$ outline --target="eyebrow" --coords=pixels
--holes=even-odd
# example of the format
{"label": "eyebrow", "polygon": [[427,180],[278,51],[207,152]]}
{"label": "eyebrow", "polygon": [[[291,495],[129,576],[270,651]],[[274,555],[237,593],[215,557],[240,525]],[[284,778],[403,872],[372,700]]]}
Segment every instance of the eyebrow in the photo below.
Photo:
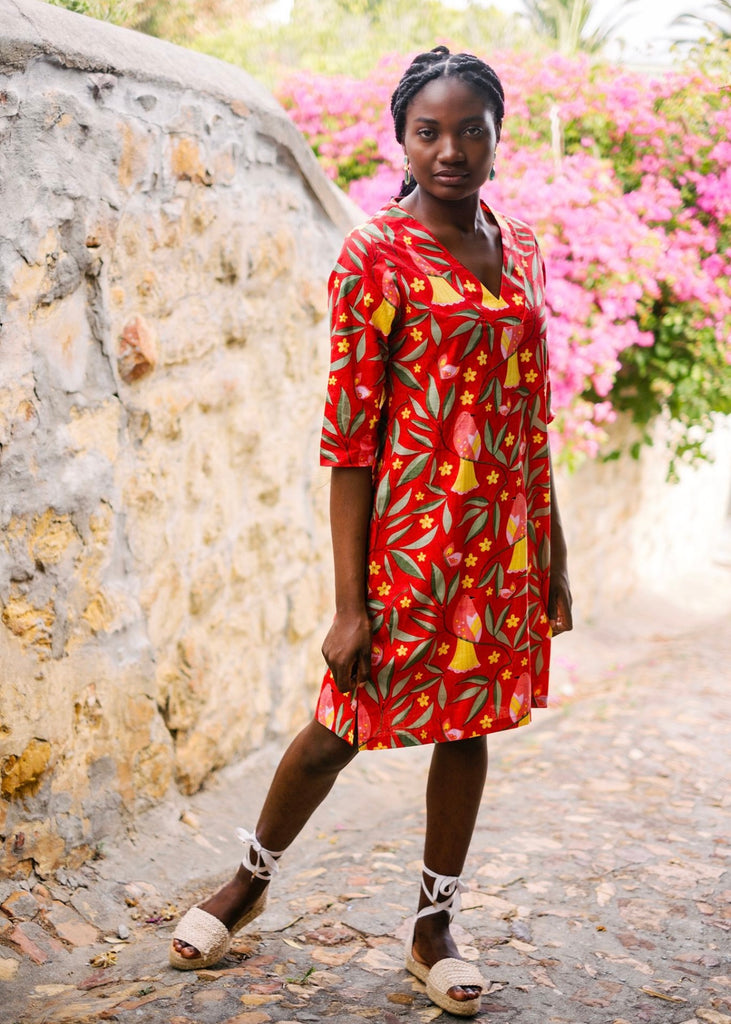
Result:
{"label": "eyebrow", "polygon": [[[475,121],[484,122],[485,119],[483,115],[474,114],[463,118],[459,122],[460,125]],[[415,120],[422,123],[429,124],[439,124],[438,119],[426,117],[427,116],[417,116]]]}

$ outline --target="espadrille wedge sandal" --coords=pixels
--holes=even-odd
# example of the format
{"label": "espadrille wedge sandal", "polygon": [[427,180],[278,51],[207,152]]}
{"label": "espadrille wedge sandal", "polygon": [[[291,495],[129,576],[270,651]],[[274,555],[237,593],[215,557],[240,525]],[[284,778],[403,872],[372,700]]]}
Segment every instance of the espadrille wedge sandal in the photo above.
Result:
{"label": "espadrille wedge sandal", "polygon": [[[210,966],[222,959],[229,949],[232,937],[242,928],[260,915],[266,906],[267,894],[265,890],[229,931],[219,919],[197,906],[192,907],[183,917],[176,928],[172,937],[198,950],[199,955],[191,958],[182,956],[171,943],[169,957],[170,965],[181,970],[199,970]],[[241,828],[235,834],[244,843],[245,849],[242,865],[255,877],[269,881],[279,869],[278,860],[282,853],[265,850],[255,835]]]}
{"label": "espadrille wedge sandal", "polygon": [[475,987],[484,990],[486,983],[477,967],[463,960],[446,957],[430,967],[416,960],[413,955],[414,932],[417,920],[428,915],[445,911],[449,914],[450,923],[460,904],[460,892],[466,888],[457,876],[439,875],[425,866],[422,871],[433,881],[429,886],[422,875],[422,887],[430,902],[417,913],[406,941],[406,969],[425,984],[428,997],[436,1005],[450,1013],[460,1016],[473,1016],[479,1012],[481,995],[469,1000],[456,1000],[447,994],[452,987]]}

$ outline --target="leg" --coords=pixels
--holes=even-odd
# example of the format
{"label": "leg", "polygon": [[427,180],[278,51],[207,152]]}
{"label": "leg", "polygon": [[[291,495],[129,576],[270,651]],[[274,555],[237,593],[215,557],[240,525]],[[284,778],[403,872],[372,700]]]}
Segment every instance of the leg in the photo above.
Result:
{"label": "leg", "polygon": [[[263,847],[269,850],[285,850],[299,833],[314,811],[329,793],[339,773],[353,758],[358,751],[313,719],[292,741],[279,764],[266,797],[256,828],[256,834]],[[269,882],[255,877],[241,865],[233,878],[200,907],[217,918],[230,930],[246,911],[260,896]],[[198,956],[197,949],[175,938],[172,944],[181,956],[192,959]]]}
{"label": "leg", "polygon": [[[427,824],[423,863],[434,872],[447,875],[459,875],[463,868],[471,840],[483,790],[487,768],[487,746],[485,737],[435,744],[427,785]],[[449,914],[445,911],[420,917],[415,925],[413,955],[417,960],[430,966],[447,957],[460,958],[449,930]],[[477,998],[480,990],[470,986],[450,988],[449,995],[458,1002]],[[423,888],[418,906],[421,910],[429,901]]]}

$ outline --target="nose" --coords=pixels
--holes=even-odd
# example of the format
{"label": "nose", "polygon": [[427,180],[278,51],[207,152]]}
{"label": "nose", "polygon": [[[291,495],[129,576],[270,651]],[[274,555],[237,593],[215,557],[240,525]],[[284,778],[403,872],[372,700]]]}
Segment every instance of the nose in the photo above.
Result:
{"label": "nose", "polygon": [[446,163],[456,163],[461,162],[464,158],[459,138],[446,133],[442,137],[442,144],[439,155],[441,160]]}

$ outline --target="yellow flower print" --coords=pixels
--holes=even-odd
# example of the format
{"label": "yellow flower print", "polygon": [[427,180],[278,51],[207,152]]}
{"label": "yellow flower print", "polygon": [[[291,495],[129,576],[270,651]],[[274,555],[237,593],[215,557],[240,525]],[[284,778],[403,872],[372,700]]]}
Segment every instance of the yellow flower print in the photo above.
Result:
{"label": "yellow flower print", "polygon": [[493,595],[494,591],[493,587],[489,586],[491,587],[486,588],[485,593],[488,597]]}
{"label": "yellow flower print", "polygon": [[507,490],[503,490],[500,494],[500,499],[501,501],[505,501],[507,500],[509,496]]}
{"label": "yellow flower print", "polygon": [[396,650],[396,654],[400,656],[404,656],[408,653],[408,649],[405,645],[401,644]]}
{"label": "yellow flower print", "polygon": [[374,749],[378,750],[379,749],[387,749],[386,745],[383,742],[379,742]]}
{"label": "yellow flower print", "polygon": [[485,538],[479,543],[480,550],[484,552],[489,551],[492,545],[492,540]]}
{"label": "yellow flower print", "polygon": [[424,552],[420,552],[417,556],[417,561],[421,563],[423,563],[426,559],[426,555]]}
{"label": "yellow flower print", "polygon": [[420,501],[424,499],[425,495],[423,491],[418,491],[415,496],[417,498],[415,499]]}
{"label": "yellow flower print", "polygon": [[409,419],[411,415],[411,410],[405,407],[402,411],[402,418],[405,419]]}
{"label": "yellow flower print", "polygon": [[348,319],[347,314],[343,313],[339,315],[339,322],[342,323],[346,323]]}
{"label": "yellow flower print", "polygon": [[493,723],[493,719],[491,719],[488,715],[484,715],[480,722],[480,726],[484,729],[490,729]]}
{"label": "yellow flower print", "polygon": [[494,469],[487,475],[486,479],[489,484],[493,485],[497,483],[499,479],[499,474]]}
{"label": "yellow flower print", "polygon": [[442,656],[448,654],[450,649],[449,646],[445,641],[438,647],[438,654]]}
{"label": "yellow flower print", "polygon": [[547,504],[551,503],[550,502],[550,492],[545,490],[544,495],[544,502]]}
{"label": "yellow flower print", "polygon": [[398,457],[393,460],[393,466],[396,470],[401,468],[403,464],[403,460],[399,457]]}
{"label": "yellow flower print", "polygon": [[376,562],[375,560],[371,560],[369,564],[369,573],[372,575],[377,575],[381,570],[381,565]]}
{"label": "yellow flower print", "polygon": [[329,384],[334,386],[337,382],[337,377],[334,375],[330,375],[329,380]]}
{"label": "yellow flower print", "polygon": [[427,732],[425,729],[421,729],[420,737],[424,740],[427,738]]}
{"label": "yellow flower print", "polygon": [[405,608],[410,606],[412,602],[412,598],[408,596],[404,596],[400,602],[401,607]]}
{"label": "yellow flower print", "polygon": [[386,596],[390,593],[391,585],[385,582],[378,587],[378,591],[379,596]]}
{"label": "yellow flower print", "polygon": [[422,708],[426,707],[430,703],[430,699],[426,694],[422,694],[418,699],[418,703]]}
{"label": "yellow flower print", "polygon": [[492,402],[487,402],[484,407],[486,412],[491,412],[493,408],[493,406]]}
{"label": "yellow flower print", "polygon": [[525,378],[528,383],[533,383],[537,379],[538,375],[535,370],[532,370],[525,374]]}
{"label": "yellow flower print", "polygon": [[518,616],[513,613],[506,621],[507,626],[510,628],[515,628],[519,624],[520,620]]}
{"label": "yellow flower print", "polygon": [[515,437],[512,433],[512,432],[505,436],[505,442],[508,446],[512,446],[515,440]]}
{"label": "yellow flower print", "polygon": [[411,336],[413,340],[418,342],[422,340],[423,336],[422,332],[417,328],[413,328],[411,332]]}
{"label": "yellow flower print", "polygon": [[427,530],[431,528],[433,524],[434,520],[430,515],[426,514],[418,521],[423,530]]}
{"label": "yellow flower print", "polygon": [[513,301],[515,305],[522,306],[524,302],[524,297],[521,293],[516,293],[513,297]]}
{"label": "yellow flower print", "polygon": [[497,651],[493,651],[490,655],[488,659],[491,664],[496,664],[499,660],[499,654]]}
{"label": "yellow flower print", "polygon": [[412,244],[412,240],[411,236],[407,235],[403,235],[403,240],[404,244],[408,246]]}
{"label": "yellow flower print", "polygon": [[350,345],[347,340],[343,340],[338,343],[338,350],[342,353],[346,353],[349,351]]}
{"label": "yellow flower print", "polygon": [[369,425],[370,429],[373,429],[376,425],[378,421],[378,417],[374,415],[369,421]]}
{"label": "yellow flower print", "polygon": [[422,679],[423,677],[423,673],[418,671],[415,675],[415,680],[418,681]]}
{"label": "yellow flower print", "polygon": [[465,559],[465,565],[469,568],[473,567],[477,562],[477,557],[473,554],[469,554]]}
{"label": "yellow flower print", "polygon": [[414,364],[414,369],[413,367],[414,374],[419,374],[421,371],[421,366],[418,362]]}
{"label": "yellow flower print", "polygon": [[470,383],[470,382],[474,381],[477,375],[476,371],[471,367],[464,372],[463,376],[466,382]]}
{"label": "yellow flower print", "polygon": [[510,669],[506,668],[501,674],[502,678],[506,680],[511,677],[511,673]]}
{"label": "yellow flower print", "polygon": [[451,464],[445,460],[439,468],[439,473],[443,476],[448,475],[452,470]]}
{"label": "yellow flower print", "polygon": [[466,390],[461,396],[460,400],[463,405],[468,405],[474,403],[474,395]]}
{"label": "yellow flower print", "polygon": [[480,351],[477,356],[477,360],[479,364],[483,366],[487,363],[488,359],[488,354],[484,351]]}
{"label": "yellow flower print", "polygon": [[466,281],[464,285],[465,290],[471,293],[476,291],[476,285],[470,281]]}
{"label": "yellow flower print", "polygon": [[522,362],[526,362],[530,361],[532,357],[532,353],[528,350],[523,350],[520,354],[520,359]]}
{"label": "yellow flower print", "polygon": [[418,293],[425,289],[425,283],[422,279],[415,278],[411,284],[411,289]]}
{"label": "yellow flower print", "polygon": [[364,297],[363,301],[366,307],[369,307],[374,301],[373,297],[370,293],[366,293]]}
{"label": "yellow flower print", "polygon": [[348,744],[352,745],[353,741],[353,731],[352,729],[348,731],[347,736],[347,740]]}
{"label": "yellow flower print", "polygon": [[472,587],[474,583],[474,577],[467,575],[462,579],[461,584],[463,588],[468,589]]}
{"label": "yellow flower print", "polygon": [[528,665],[528,660],[527,658],[523,658],[521,662],[521,665],[524,667]]}
{"label": "yellow flower print", "polygon": [[543,440],[543,435],[540,431],[535,431],[533,435],[533,439],[534,443],[538,444],[539,443]]}

